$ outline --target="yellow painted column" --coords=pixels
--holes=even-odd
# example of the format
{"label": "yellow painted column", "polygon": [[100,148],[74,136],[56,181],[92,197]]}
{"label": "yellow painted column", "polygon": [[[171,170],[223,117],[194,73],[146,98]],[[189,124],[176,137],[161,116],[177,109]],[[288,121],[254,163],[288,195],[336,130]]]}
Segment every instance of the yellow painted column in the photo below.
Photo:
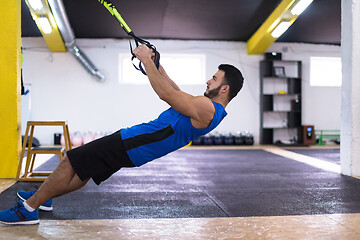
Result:
{"label": "yellow painted column", "polygon": [[0,178],[15,178],[18,165],[19,154],[21,146],[21,94],[21,68],[20,64],[21,44],[21,0],[0,0],[0,75]]}

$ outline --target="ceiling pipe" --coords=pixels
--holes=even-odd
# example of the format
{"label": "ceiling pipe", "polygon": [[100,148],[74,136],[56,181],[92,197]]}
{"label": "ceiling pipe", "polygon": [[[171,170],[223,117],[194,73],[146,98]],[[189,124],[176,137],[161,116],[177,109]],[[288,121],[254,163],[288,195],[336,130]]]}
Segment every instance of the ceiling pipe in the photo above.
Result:
{"label": "ceiling pipe", "polygon": [[75,45],[73,45],[71,49],[68,50],[76,57],[76,58],[87,70],[90,73],[94,76],[95,76],[98,81],[100,82],[104,82],[105,80],[105,76],[100,72],[96,69],[96,68],[84,53]]}
{"label": "ceiling pipe", "polygon": [[75,36],[72,29],[69,21],[67,17],[66,12],[62,0],[48,0],[49,5],[63,39],[67,50],[78,60],[81,64],[97,81],[101,82],[105,82],[105,77],[95,66],[85,54],[85,53],[80,50],[76,45]]}

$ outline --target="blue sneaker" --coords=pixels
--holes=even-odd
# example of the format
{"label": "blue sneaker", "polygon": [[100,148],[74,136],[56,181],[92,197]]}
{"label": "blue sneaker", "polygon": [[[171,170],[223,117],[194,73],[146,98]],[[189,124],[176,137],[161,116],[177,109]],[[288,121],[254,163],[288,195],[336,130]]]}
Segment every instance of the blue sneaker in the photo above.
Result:
{"label": "blue sneaker", "polygon": [[[20,190],[20,191],[17,192],[17,196],[23,201],[25,201],[31,197],[37,190],[30,192],[28,192]],[[52,199],[50,199],[39,207],[40,210],[47,211],[51,211],[53,210],[52,203]]]}
{"label": "blue sneaker", "polygon": [[15,225],[28,225],[37,224],[39,223],[38,212],[37,210],[30,212],[26,210],[22,202],[20,200],[19,203],[15,206],[7,210],[3,211],[0,212],[0,223],[4,224]]}

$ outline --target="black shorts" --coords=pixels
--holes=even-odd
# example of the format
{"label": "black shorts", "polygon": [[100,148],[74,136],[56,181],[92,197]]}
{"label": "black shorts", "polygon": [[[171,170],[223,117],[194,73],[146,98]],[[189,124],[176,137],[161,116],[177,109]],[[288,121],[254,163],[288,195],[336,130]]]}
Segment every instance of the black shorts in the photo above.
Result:
{"label": "black shorts", "polygon": [[98,185],[109,177],[123,167],[135,167],[126,152],[119,130],[111,135],[95,140],[78,148],[74,148],[66,153],[74,170],[81,180],[83,181],[90,178]]}

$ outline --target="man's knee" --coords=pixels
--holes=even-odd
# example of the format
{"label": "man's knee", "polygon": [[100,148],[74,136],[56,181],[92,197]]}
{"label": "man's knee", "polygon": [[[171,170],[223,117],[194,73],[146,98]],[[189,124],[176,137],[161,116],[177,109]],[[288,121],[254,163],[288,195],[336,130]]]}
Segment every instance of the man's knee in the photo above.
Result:
{"label": "man's knee", "polygon": [[59,165],[58,168],[62,169],[60,170],[71,171],[73,173],[75,173],[73,168],[71,164],[69,159],[66,154],[65,155]]}

